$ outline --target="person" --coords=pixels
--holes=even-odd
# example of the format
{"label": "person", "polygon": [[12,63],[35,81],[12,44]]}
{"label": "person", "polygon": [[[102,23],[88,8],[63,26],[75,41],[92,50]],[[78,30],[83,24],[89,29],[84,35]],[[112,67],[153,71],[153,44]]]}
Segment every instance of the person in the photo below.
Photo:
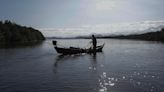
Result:
{"label": "person", "polygon": [[97,41],[94,35],[92,35],[92,39],[93,49],[95,53],[96,51]]}

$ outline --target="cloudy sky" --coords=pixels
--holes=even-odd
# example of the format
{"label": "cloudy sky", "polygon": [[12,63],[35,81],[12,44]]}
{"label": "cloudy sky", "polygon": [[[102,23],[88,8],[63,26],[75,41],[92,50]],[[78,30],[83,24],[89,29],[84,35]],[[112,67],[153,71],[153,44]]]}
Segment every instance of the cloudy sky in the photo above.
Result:
{"label": "cloudy sky", "polygon": [[0,0],[0,20],[10,20],[22,25],[29,26],[36,28],[42,31],[45,36],[68,36],[83,35],[87,35],[95,33],[102,34],[124,33],[128,34],[129,33],[133,33],[142,32],[153,27],[164,26],[164,11],[163,13],[164,5],[164,0]]}
{"label": "cloudy sky", "polygon": [[65,27],[76,27],[86,25],[108,24],[112,23],[129,22],[150,21],[159,21],[164,20],[164,11],[163,13],[164,5],[164,0],[0,0],[0,19],[3,20],[8,19],[17,22],[17,23],[38,28],[44,28]]}

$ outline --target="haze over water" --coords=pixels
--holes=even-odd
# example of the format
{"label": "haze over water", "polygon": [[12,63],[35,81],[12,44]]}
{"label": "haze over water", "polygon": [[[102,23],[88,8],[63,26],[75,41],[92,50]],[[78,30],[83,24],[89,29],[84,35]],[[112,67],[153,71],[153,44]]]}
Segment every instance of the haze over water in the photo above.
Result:
{"label": "haze over water", "polygon": [[121,35],[138,34],[140,34],[149,32],[153,32],[160,31],[163,27],[164,29],[164,21],[144,21],[142,22],[122,23],[105,24],[93,25],[87,25],[79,27],[64,27],[54,28],[40,29],[43,34],[47,37],[60,37],[58,38],[70,37],[87,36],[91,36],[93,34],[104,36]]}
{"label": "haze over water", "polygon": [[[89,54],[84,54],[65,56],[59,55],[54,49],[51,40],[47,40],[41,44],[34,46],[20,47],[16,48],[0,49],[0,91],[3,92],[46,92],[107,92],[153,92],[163,92],[164,80],[164,61],[164,48],[163,50],[164,45],[163,43],[147,41],[122,40],[106,39],[99,39],[98,42],[105,42],[105,46],[102,53],[98,53],[94,56]],[[82,47],[86,47],[90,40],[83,39],[61,40],[56,40],[60,43],[57,43],[61,46],[69,47],[70,46]]]}

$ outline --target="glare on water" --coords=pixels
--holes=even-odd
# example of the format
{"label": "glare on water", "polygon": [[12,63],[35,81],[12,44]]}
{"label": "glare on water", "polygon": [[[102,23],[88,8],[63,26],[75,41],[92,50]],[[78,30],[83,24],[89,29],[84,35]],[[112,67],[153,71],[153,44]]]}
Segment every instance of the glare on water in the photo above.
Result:
{"label": "glare on water", "polygon": [[[21,91],[36,91],[43,92],[47,91],[52,92],[73,92],[71,91],[80,92],[130,92],[160,92],[164,91],[163,87],[164,83],[164,70],[163,63],[164,58],[163,53],[164,55],[163,43],[142,41],[125,40],[105,39],[98,39],[98,41],[102,43],[104,42],[105,46],[102,53],[97,53],[96,55],[88,54],[67,55],[63,56],[58,54],[55,50],[51,42],[51,40],[47,40],[41,44],[36,46],[23,47],[3,49],[0,49],[0,91],[4,92]],[[90,40],[84,39],[56,39],[59,45],[66,47],[72,46],[81,47],[86,47]]]}

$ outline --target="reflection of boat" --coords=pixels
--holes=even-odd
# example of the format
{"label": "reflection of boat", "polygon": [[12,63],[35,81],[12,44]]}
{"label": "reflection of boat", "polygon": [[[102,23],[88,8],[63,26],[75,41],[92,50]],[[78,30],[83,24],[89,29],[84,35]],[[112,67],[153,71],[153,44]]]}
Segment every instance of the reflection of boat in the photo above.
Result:
{"label": "reflection of boat", "polygon": [[58,42],[54,41],[53,42],[54,47],[58,53],[63,54],[72,54],[85,53],[89,53],[102,52],[102,50],[104,46],[104,44],[96,47],[96,51],[93,50],[93,48],[86,48],[88,49],[80,48],[73,47],[65,48],[59,47],[55,44]]}

